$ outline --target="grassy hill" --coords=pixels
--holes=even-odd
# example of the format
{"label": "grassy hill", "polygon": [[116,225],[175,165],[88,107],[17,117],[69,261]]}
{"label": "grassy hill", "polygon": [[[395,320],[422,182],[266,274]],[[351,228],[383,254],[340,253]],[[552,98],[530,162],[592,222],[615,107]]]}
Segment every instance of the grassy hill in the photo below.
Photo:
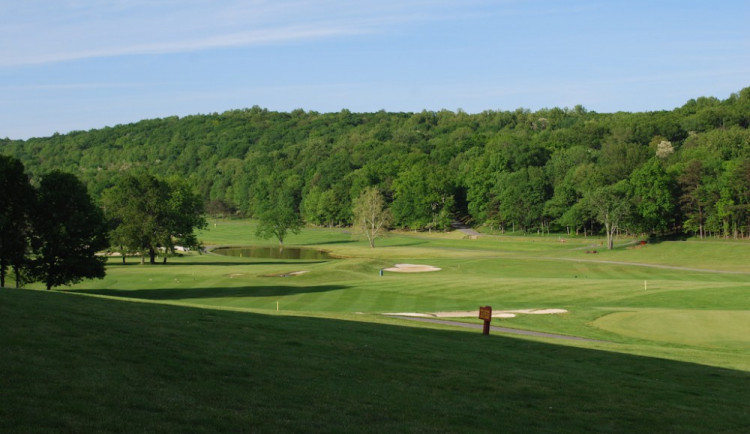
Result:
{"label": "grassy hill", "polygon": [[[0,290],[0,431],[212,431],[340,431],[375,432],[617,431],[738,432],[750,425],[747,391],[750,381],[750,309],[747,301],[750,245],[742,242],[664,242],[643,246],[618,239],[618,249],[591,254],[602,240],[586,238],[487,236],[467,240],[459,233],[397,233],[379,242],[375,250],[341,230],[308,229],[289,239],[290,245],[327,249],[341,259],[304,261],[190,254],[153,267],[111,258],[107,278],[53,291]],[[431,312],[474,309],[488,303],[496,309],[564,308],[567,315],[527,315],[493,320],[493,325],[593,338],[606,342],[570,341],[496,334],[487,337],[474,330],[388,318],[383,312]],[[249,221],[219,221],[200,236],[209,245],[260,244]],[[440,272],[379,275],[379,270],[395,263],[420,263],[442,267]],[[274,277],[302,270],[309,273],[288,277]],[[479,322],[473,317],[456,321]]]}
{"label": "grassy hill", "polygon": [[0,291],[0,325],[3,354],[0,358],[0,430],[8,432],[138,432],[295,431],[418,432],[577,431],[738,432],[750,424],[747,399],[750,377],[748,372],[491,335],[347,320],[239,312],[118,301],[53,292],[6,290]]}
{"label": "grassy hill", "polygon": [[632,233],[707,233],[711,236],[747,237],[749,224],[750,122],[750,86],[725,99],[697,98],[672,111],[599,113],[576,109],[547,108],[539,110],[490,111],[474,114],[447,111],[410,113],[366,113],[274,112],[259,107],[202,115],[145,120],[136,123],[26,140],[0,139],[0,153],[20,159],[33,181],[56,169],[75,174],[85,183],[96,202],[124,174],[146,173],[163,177],[178,177],[195,188],[213,215],[260,216],[278,194],[291,201],[307,223],[321,225],[351,225],[353,202],[368,186],[380,189],[393,213],[393,226],[413,229],[448,228],[453,217],[467,220],[476,226],[524,228],[528,231],[604,231],[588,198],[599,189],[627,181],[627,200],[635,205],[632,214],[619,227]]}
{"label": "grassy hill", "polygon": [[[497,310],[558,308],[570,311],[563,315],[526,315],[494,321],[497,325],[593,338],[616,343],[615,351],[670,358],[750,371],[750,310],[747,302],[750,246],[742,242],[664,242],[642,246],[620,239],[616,251],[599,251],[600,238],[571,238],[561,243],[558,237],[483,236],[476,240],[464,239],[460,233],[396,233],[378,243],[379,247],[371,249],[344,230],[309,229],[289,239],[291,245],[326,249],[343,259],[302,261],[208,255],[192,255],[170,259],[166,266],[141,266],[134,257],[125,266],[113,258],[105,281],[89,281],[68,290],[122,298],[264,312],[273,311],[331,317],[356,314],[360,321],[379,321],[385,312],[416,312],[427,313],[476,309],[480,305],[491,305]],[[210,245],[269,243],[255,238],[252,221],[224,221],[200,235]],[[380,278],[379,271],[396,263],[424,263],[442,268],[441,272],[409,274],[387,273]],[[702,328],[716,330],[708,345]],[[309,271],[297,277],[276,277],[297,271]],[[625,323],[633,325],[637,313],[637,333]],[[696,333],[705,337],[691,340]],[[599,254],[586,254],[595,248]]]}

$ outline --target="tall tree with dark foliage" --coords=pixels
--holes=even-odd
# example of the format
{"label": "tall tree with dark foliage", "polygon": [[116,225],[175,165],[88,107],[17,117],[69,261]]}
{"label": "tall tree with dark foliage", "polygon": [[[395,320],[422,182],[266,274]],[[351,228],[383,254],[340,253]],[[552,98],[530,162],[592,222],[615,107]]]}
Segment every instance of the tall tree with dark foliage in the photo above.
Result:
{"label": "tall tree with dark foliage", "polygon": [[6,273],[10,266],[15,272],[16,287],[20,286],[21,280],[20,271],[25,263],[28,247],[28,239],[30,228],[28,217],[34,196],[34,192],[25,173],[23,164],[18,160],[9,156],[0,155],[0,287],[5,287]]}
{"label": "tall tree with dark foliage", "polygon": [[35,254],[32,264],[32,273],[39,280],[44,282],[47,289],[58,286],[76,283],[86,278],[104,278],[106,258],[96,254],[108,247],[107,230],[103,213],[92,201],[84,185],[72,174],[56,171],[42,177],[37,193],[37,199],[31,218],[34,230],[32,244]]}

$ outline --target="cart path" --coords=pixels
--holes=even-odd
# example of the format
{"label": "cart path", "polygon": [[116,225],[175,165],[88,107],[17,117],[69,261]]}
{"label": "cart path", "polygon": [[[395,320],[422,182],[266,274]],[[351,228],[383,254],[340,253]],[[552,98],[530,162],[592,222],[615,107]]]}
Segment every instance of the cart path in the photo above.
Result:
{"label": "cart path", "polygon": [[481,235],[480,233],[470,227],[465,225],[459,221],[455,221],[451,223],[451,227],[469,236],[477,236]]}
{"label": "cart path", "polygon": [[620,261],[600,260],[589,259],[545,257],[538,257],[538,259],[556,261],[563,261],[585,263],[608,264],[614,265],[633,266],[671,270],[697,272],[706,273],[729,274],[741,275],[744,274],[750,274],[750,272],[745,271],[720,270],[688,267],[658,264]]}
{"label": "cart path", "polygon": [[[580,337],[532,331],[493,326],[490,326],[490,330],[495,332],[520,335],[558,339],[591,342],[608,343],[610,342],[605,341]],[[466,323],[419,317],[397,316],[389,316],[389,317],[407,320],[462,327],[466,328],[483,329],[483,324],[478,324]]]}

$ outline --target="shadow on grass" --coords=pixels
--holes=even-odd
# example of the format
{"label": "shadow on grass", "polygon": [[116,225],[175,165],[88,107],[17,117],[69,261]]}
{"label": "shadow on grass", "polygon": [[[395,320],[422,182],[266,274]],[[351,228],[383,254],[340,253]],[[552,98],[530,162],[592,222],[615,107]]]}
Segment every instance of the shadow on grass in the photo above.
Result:
{"label": "shadow on grass", "polygon": [[302,287],[298,286],[273,285],[271,286],[257,286],[214,288],[172,288],[140,290],[97,289],[93,290],[67,290],[63,292],[101,295],[122,298],[152,300],[176,300],[210,298],[249,298],[319,293],[340,290],[348,288],[347,286],[337,285],[326,285]]}
{"label": "shadow on grass", "polygon": [[400,241],[396,241],[392,243],[388,242],[387,238],[381,241],[381,247],[404,247],[422,245],[427,244],[430,242],[425,240],[423,241],[418,240]]}
{"label": "shadow on grass", "polygon": [[648,244],[659,244],[663,242],[686,241],[692,237],[685,234],[670,234],[666,235],[657,236],[655,235],[649,236],[647,240]]}
{"label": "shadow on grass", "polygon": [[[37,432],[59,425],[58,413],[69,414],[68,423],[85,431],[191,431],[198,427],[210,431],[231,431],[235,427],[252,426],[260,431],[279,432],[312,427],[328,432],[351,431],[351,427],[368,427],[371,432],[424,432],[439,429],[451,432],[493,432],[493,428],[509,426],[536,432],[746,432],[750,419],[746,402],[750,373],[664,359],[616,353],[609,346],[603,351],[500,336],[389,324],[289,316],[277,316],[137,303],[120,303],[95,297],[67,297],[57,291],[0,290],[0,341],[4,350],[0,363],[1,407],[0,431]],[[53,401],[57,413],[38,412],[38,408]],[[64,384],[65,400],[50,398]],[[177,397],[196,405],[170,404]],[[96,379],[70,373],[96,373]],[[101,404],[90,405],[94,393]],[[243,288],[219,288],[214,291],[239,290]]]}
{"label": "shadow on grass", "polygon": [[139,262],[127,262],[124,264],[121,262],[109,262],[106,267],[122,267],[133,266],[156,267],[169,267],[192,266],[237,266],[260,265],[278,265],[301,264],[319,264],[328,262],[331,260],[294,260],[262,261],[254,261],[250,259],[246,261],[197,261],[193,262],[179,261],[169,262],[165,263],[159,262],[152,264],[148,263],[142,264]]}

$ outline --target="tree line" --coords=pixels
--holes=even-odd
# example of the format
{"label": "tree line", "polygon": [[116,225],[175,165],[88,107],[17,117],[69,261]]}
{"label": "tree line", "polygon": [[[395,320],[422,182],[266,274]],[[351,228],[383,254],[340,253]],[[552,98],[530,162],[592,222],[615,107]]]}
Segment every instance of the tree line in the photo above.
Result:
{"label": "tree line", "polygon": [[0,155],[0,244],[0,287],[4,287],[8,269],[13,269],[16,288],[31,281],[42,281],[47,288],[77,282],[85,278],[100,278],[104,276],[106,259],[96,254],[108,247],[106,223],[102,212],[94,203],[88,193],[84,184],[71,174],[55,171],[42,176],[37,187],[31,185],[21,162],[11,157]]}
{"label": "tree line", "polygon": [[[649,234],[688,234],[744,238],[750,235],[750,87],[721,100],[711,97],[698,97],[673,110],[641,113],[596,113],[581,107],[471,113],[446,111],[411,113],[353,113],[346,110],[333,114],[308,111],[275,112],[257,107],[203,115],[146,120],[136,123],[29,140],[0,140],[0,152],[22,160],[34,180],[55,168],[77,174],[100,205],[122,175],[137,172],[179,180],[196,189],[209,214],[257,216],[263,222],[279,222],[278,210],[284,210],[291,229],[303,223],[330,226],[354,224],[358,198],[373,188],[381,193],[391,227],[425,230],[446,230],[454,219],[500,231],[606,233],[610,241],[616,233]],[[264,235],[286,237],[272,225],[263,226]]]}
{"label": "tree line", "polygon": [[162,180],[150,174],[129,174],[118,177],[113,186],[104,191],[100,204],[95,203],[84,184],[73,174],[56,171],[41,176],[37,185],[33,185],[21,162],[13,157],[0,155],[0,287],[5,287],[8,270],[13,272],[16,287],[35,281],[42,281],[48,290],[54,287],[75,283],[87,278],[104,278],[107,253],[120,252],[124,263],[127,255],[138,254],[143,258],[148,255],[152,264],[158,251],[164,259],[178,247],[186,249],[200,247],[194,230],[207,226],[203,214],[203,201],[187,184],[178,179]]}

